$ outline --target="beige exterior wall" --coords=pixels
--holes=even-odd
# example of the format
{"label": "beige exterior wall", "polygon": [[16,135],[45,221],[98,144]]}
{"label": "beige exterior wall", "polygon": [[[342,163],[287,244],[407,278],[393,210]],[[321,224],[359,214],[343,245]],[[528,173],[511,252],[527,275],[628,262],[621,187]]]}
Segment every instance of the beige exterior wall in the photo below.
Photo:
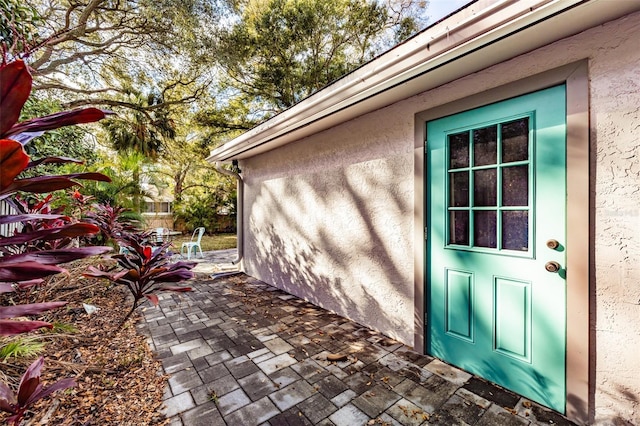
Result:
{"label": "beige exterior wall", "polygon": [[414,331],[414,221],[420,221],[424,212],[414,210],[414,181],[423,177],[414,175],[414,146],[419,149],[420,141],[414,141],[414,114],[583,59],[588,59],[590,80],[591,174],[589,185],[592,206],[591,237],[590,315],[591,319],[590,419],[597,424],[640,424],[640,44],[640,12],[545,47],[367,115],[285,147],[241,162],[246,184],[245,213],[245,272],[411,345]]}
{"label": "beige exterior wall", "polygon": [[367,324],[403,341],[408,341],[412,337],[413,293],[413,267],[411,234],[413,223],[413,178],[412,143],[395,143],[399,141],[410,141],[412,136],[412,117],[405,115],[402,107],[395,107],[374,114],[376,122],[385,122],[387,126],[373,126],[365,120],[356,120],[352,125],[328,131],[302,144],[293,144],[284,149],[264,154],[241,164],[245,183],[245,220],[247,232],[245,238],[245,268],[248,273],[363,324]]}

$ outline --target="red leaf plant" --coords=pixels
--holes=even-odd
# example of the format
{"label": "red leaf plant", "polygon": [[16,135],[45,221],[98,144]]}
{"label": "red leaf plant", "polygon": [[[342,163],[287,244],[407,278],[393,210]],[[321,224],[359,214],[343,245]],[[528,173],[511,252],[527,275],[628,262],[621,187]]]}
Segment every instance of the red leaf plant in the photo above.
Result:
{"label": "red leaf plant", "polygon": [[100,235],[99,236],[103,244],[111,245],[117,248],[125,237],[136,233],[136,221],[129,218],[123,214],[130,210],[120,206],[111,206],[110,204],[94,203],[86,214],[85,220],[99,228]]}
{"label": "red leaf plant", "polygon": [[[47,199],[36,209],[26,209],[19,199],[12,198],[16,192],[46,193],[78,185],[77,179],[111,181],[107,176],[97,173],[79,173],[56,176],[39,176],[27,178],[18,178],[24,170],[43,164],[75,162],[79,161],[63,157],[54,157],[31,161],[24,149],[24,145],[45,131],[65,126],[96,121],[105,117],[109,112],[91,108],[60,112],[18,123],[21,111],[31,92],[32,78],[27,66],[22,60],[0,65],[0,200],[5,200],[17,210],[18,214],[0,216],[0,224],[21,222],[24,230],[8,237],[0,236],[0,292],[17,291],[42,283],[42,278],[65,271],[56,264],[97,254],[105,253],[110,248],[85,247],[69,250],[68,245],[74,237],[99,232],[95,225],[80,223],[72,223],[70,219],[48,208]],[[0,313],[0,335],[11,335],[51,325],[41,321],[12,321],[8,318],[39,313],[62,305],[58,304],[20,305],[3,309]],[[39,252],[39,255],[23,256],[25,251]]]}
{"label": "red leaf plant", "polygon": [[23,146],[35,137],[39,136],[45,131],[76,124],[95,122],[107,116],[110,112],[92,108],[88,108],[59,112],[43,117],[34,118],[23,122],[18,122],[21,111],[30,94],[32,83],[32,78],[27,66],[23,61],[17,60],[0,67],[0,199],[6,198],[11,194],[19,190],[29,192],[41,193],[68,188],[77,184],[73,179],[87,179],[105,181],[111,181],[107,176],[97,173],[83,173],[55,176],[40,176],[32,178],[17,179],[18,175],[25,169],[44,163],[52,163],[77,162],[77,160],[60,157],[53,157],[49,159],[33,161],[30,165],[28,156],[24,150]]}
{"label": "red leaf plant", "polygon": [[0,335],[10,335],[28,332],[43,327],[52,328],[52,324],[41,321],[11,321],[6,319],[30,315],[34,315],[66,305],[67,302],[46,302],[44,303],[25,304],[13,306],[0,306]]}
{"label": "red leaf plant", "polygon": [[30,94],[32,85],[32,78],[27,66],[22,60],[17,60],[0,67],[0,110],[4,111],[0,118],[0,138],[8,138],[26,143],[25,138],[18,136],[22,133],[28,133],[27,138],[33,138],[35,133],[71,125],[95,122],[102,119],[111,112],[93,108],[85,108],[60,112],[18,123],[20,113]]}
{"label": "red leaf plant", "polygon": [[182,292],[191,291],[190,287],[167,286],[162,283],[174,283],[193,278],[193,273],[191,269],[195,266],[195,262],[182,262],[170,263],[169,242],[157,247],[152,247],[138,242],[145,239],[144,234],[133,234],[124,238],[123,244],[125,248],[124,253],[113,256],[124,270],[114,273],[105,272],[94,267],[89,267],[89,272],[83,275],[90,277],[103,278],[116,284],[125,286],[131,293],[134,299],[132,307],[122,321],[121,325],[125,323],[144,298],[149,299],[153,305],[158,306],[158,298],[155,292],[160,291],[175,291]]}
{"label": "red leaf plant", "polygon": [[40,357],[30,365],[23,375],[19,385],[17,394],[12,391],[6,384],[0,382],[0,410],[12,414],[7,420],[15,426],[19,425],[27,410],[31,405],[57,391],[66,389],[76,385],[74,379],[68,378],[62,379],[51,385],[45,388],[41,382],[40,378],[41,370],[44,364],[44,358]]}

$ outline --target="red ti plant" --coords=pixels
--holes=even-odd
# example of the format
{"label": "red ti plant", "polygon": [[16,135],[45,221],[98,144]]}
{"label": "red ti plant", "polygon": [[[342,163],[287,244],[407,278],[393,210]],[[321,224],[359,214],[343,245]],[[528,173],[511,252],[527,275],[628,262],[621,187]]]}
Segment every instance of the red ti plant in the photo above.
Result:
{"label": "red ti plant", "polygon": [[[30,94],[32,83],[32,78],[25,63],[19,60],[0,66],[0,200],[6,200],[19,209],[19,204],[8,199],[17,192],[46,193],[78,185],[77,179],[109,181],[108,177],[98,173],[81,173],[56,176],[39,176],[28,178],[18,178],[24,170],[46,163],[64,163],[78,161],[62,157],[53,157],[32,161],[22,146],[45,131],[69,125],[96,121],[105,117],[106,112],[95,108],[89,108],[63,112],[18,123],[20,113]],[[0,224],[36,221],[49,225],[30,229],[28,225],[26,232],[7,237],[0,236],[0,292],[10,292],[36,285],[45,277],[64,271],[58,264],[109,251],[107,247],[94,247],[70,248],[56,246],[52,242],[99,231],[95,225],[77,223],[60,226],[61,215],[39,212],[23,212],[15,215],[0,216]],[[33,330],[50,324],[39,321],[12,321],[8,318],[37,313],[60,306],[60,302],[6,307],[0,308],[0,335],[10,335]],[[19,253],[14,250],[18,245],[35,246],[38,251]],[[40,251],[43,247],[37,247],[36,241],[50,241],[48,250]]]}
{"label": "red ti plant", "polygon": [[159,301],[155,291],[175,291],[182,292],[191,291],[190,287],[167,286],[162,283],[173,283],[192,278],[194,273],[190,270],[195,266],[195,262],[182,262],[170,263],[170,252],[168,252],[169,242],[157,247],[140,244],[140,240],[144,239],[143,234],[133,234],[124,238],[124,242],[127,252],[113,256],[124,270],[114,273],[109,273],[90,266],[88,272],[83,275],[90,277],[104,278],[116,284],[123,285],[130,291],[134,298],[133,306],[122,321],[123,325],[144,298],[149,299],[156,307]]}
{"label": "red ti plant", "polygon": [[87,222],[96,225],[100,231],[100,236],[104,244],[115,245],[120,245],[123,239],[128,236],[136,233],[135,222],[127,218],[122,214],[129,210],[120,206],[112,206],[109,204],[100,204],[96,203],[91,205],[91,210],[87,212],[86,217]]}
{"label": "red ti plant", "polygon": [[17,395],[5,384],[0,382],[0,410],[13,414],[6,420],[12,422],[14,426],[18,426],[28,408],[33,404],[39,400],[46,397],[56,391],[75,386],[75,380],[68,378],[60,380],[45,389],[40,381],[40,373],[44,363],[43,356],[34,361],[23,375],[20,382]]}
{"label": "red ti plant", "polygon": [[[10,238],[3,242],[4,247],[0,247],[0,252],[5,254],[12,253],[29,252],[65,248],[72,244],[74,237],[81,236],[87,233],[95,233],[95,227],[85,223],[74,223],[71,217],[63,215],[64,207],[52,208],[51,203],[53,195],[49,194],[43,199],[36,199],[35,202],[30,202],[16,195],[10,199],[14,208],[22,215],[31,215],[31,219],[22,221],[22,228]],[[57,231],[41,237],[43,231],[54,229]]]}

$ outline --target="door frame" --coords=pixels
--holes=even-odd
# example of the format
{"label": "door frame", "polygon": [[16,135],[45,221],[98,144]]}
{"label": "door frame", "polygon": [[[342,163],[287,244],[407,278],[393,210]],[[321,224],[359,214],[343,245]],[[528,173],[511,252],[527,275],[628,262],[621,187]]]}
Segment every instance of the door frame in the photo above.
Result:
{"label": "door frame", "polygon": [[426,122],[464,111],[476,108],[564,83],[566,87],[567,115],[566,119],[567,139],[567,218],[567,254],[566,260],[567,286],[566,377],[566,416],[579,424],[587,424],[591,409],[589,376],[590,366],[589,340],[590,286],[590,264],[592,236],[589,219],[591,206],[590,194],[589,112],[588,60],[583,60],[439,106],[417,113],[414,118],[415,129],[414,166],[414,350],[424,354],[426,346],[426,276],[426,238],[428,234],[426,228],[426,177],[425,172]]}

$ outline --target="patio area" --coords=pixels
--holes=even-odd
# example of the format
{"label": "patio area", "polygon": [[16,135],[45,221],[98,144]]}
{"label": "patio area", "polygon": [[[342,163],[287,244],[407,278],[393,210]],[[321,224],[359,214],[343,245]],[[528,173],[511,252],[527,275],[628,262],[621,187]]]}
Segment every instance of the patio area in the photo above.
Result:
{"label": "patio area", "polygon": [[145,308],[144,321],[137,325],[149,336],[148,341],[169,376],[169,385],[165,393],[165,412],[172,426],[225,425],[334,425],[339,426],[376,425],[526,425],[573,424],[561,416],[525,399],[433,358],[417,354],[407,347],[378,333],[243,274],[212,279],[211,274],[235,270],[230,263],[235,256],[235,250],[205,252],[205,258],[198,260],[192,293],[162,293],[159,308]]}

